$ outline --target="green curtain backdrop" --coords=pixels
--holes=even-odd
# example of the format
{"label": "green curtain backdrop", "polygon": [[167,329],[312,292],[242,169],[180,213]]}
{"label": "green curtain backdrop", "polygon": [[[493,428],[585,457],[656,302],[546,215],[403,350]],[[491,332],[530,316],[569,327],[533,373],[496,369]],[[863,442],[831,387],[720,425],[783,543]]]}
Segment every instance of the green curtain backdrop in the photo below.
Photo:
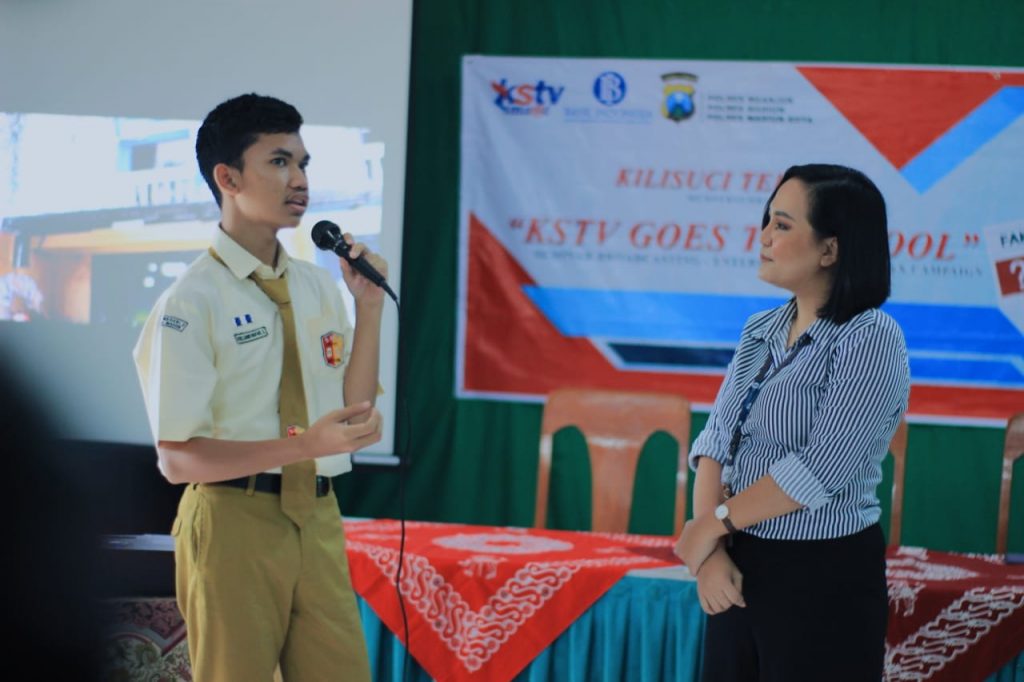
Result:
{"label": "green curtain backdrop", "polygon": [[[532,524],[541,408],[536,405],[453,399],[457,254],[461,59],[464,54],[702,59],[1024,66],[1024,3],[1018,0],[816,1],[799,0],[691,2],[663,0],[419,0],[414,6],[409,150],[401,298],[400,393],[407,397],[409,420],[399,417],[399,443],[407,457],[406,512],[413,519],[516,525]],[[902,543],[959,551],[994,551],[1003,430],[913,425],[910,432]],[[674,459],[670,437],[658,436],[646,446],[636,487],[637,500],[630,528],[636,532],[671,533]],[[589,517],[589,476],[580,435],[570,430],[556,436],[551,518],[558,527],[587,528]],[[393,469],[362,467],[339,481],[343,512],[352,516],[398,516],[398,473]],[[1010,547],[1024,553],[1024,464],[1017,467]],[[880,488],[888,526],[889,470]],[[698,413],[692,421],[695,437],[707,416]],[[543,353],[542,348],[522,348],[523,353]]]}

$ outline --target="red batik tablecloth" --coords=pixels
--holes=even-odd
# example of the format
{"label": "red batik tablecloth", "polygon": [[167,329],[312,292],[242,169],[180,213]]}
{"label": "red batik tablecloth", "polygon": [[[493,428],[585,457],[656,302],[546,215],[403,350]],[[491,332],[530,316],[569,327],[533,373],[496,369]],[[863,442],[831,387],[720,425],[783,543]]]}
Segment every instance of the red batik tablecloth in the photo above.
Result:
{"label": "red batik tablecloth", "polygon": [[[408,533],[401,573],[411,642],[410,652],[433,678],[440,681],[509,679],[520,671],[629,570],[680,565],[672,553],[673,538],[612,534],[579,533],[529,529],[407,522]],[[351,575],[354,588],[370,605],[392,632],[402,636],[402,622],[394,582],[398,559],[400,526],[397,521],[365,521],[345,523]]]}
{"label": "red batik tablecloth", "polygon": [[911,547],[890,548],[887,559],[890,611],[886,658],[886,681],[893,682],[928,680],[958,682],[986,679],[1024,649],[1024,565],[1006,565],[995,555],[952,554]]}
{"label": "red batik tablecloth", "polygon": [[[671,553],[672,538],[580,533],[419,523],[410,523],[402,580],[412,635],[412,652],[431,676],[442,680],[511,678],[545,648],[631,568],[676,566],[656,576],[686,575]],[[980,682],[1024,654],[1024,565],[1005,565],[998,556],[945,553],[905,547],[888,550],[890,612],[885,675],[886,682]],[[109,678],[190,680],[184,625],[173,600],[132,598],[110,602],[110,627],[104,652]],[[392,521],[346,522],[353,585],[394,634],[403,632],[392,579],[397,565],[398,523]]]}

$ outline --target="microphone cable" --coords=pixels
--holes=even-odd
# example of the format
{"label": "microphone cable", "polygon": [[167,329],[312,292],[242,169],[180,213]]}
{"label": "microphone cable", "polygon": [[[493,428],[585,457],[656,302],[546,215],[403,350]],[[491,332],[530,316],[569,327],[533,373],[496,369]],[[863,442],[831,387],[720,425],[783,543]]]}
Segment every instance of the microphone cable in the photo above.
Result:
{"label": "microphone cable", "polygon": [[[402,416],[402,429],[405,435],[404,441],[400,438],[401,434],[396,433],[396,442],[398,453],[398,491],[400,534],[399,550],[395,578],[395,587],[402,619],[404,649],[401,681],[405,682],[408,678],[408,670],[410,657],[409,648],[409,627],[401,581],[406,538],[405,479],[406,475],[408,447],[411,439],[411,420],[407,399],[404,393],[399,396],[399,412]],[[396,379],[397,386],[405,386],[402,382],[405,367]],[[399,300],[395,299],[396,310],[400,313]]]}
{"label": "microphone cable", "polygon": [[[402,428],[400,433],[396,429],[396,452],[398,459],[398,493],[400,536],[399,548],[394,583],[402,620],[403,636],[403,658],[401,680],[405,682],[408,678],[410,661],[410,639],[408,619],[401,582],[406,540],[406,520],[405,485],[406,471],[409,465],[408,460],[409,446],[411,439],[411,416],[406,395],[402,392],[398,397],[398,413],[401,417]],[[398,387],[404,387],[405,364],[400,362],[400,370],[395,382]],[[399,325],[401,327],[401,310],[398,298],[391,294],[395,304]]]}
{"label": "microphone cable", "polygon": [[[409,625],[401,581],[406,540],[405,479],[408,464],[406,455],[411,437],[411,417],[406,396],[403,392],[398,397],[398,412],[402,417],[401,421],[405,438],[396,429],[396,455],[398,459],[398,493],[400,536],[399,548],[394,583],[402,620],[404,648],[401,681],[405,682],[408,678],[408,672],[410,660],[409,643]],[[394,300],[399,326],[401,328],[401,310],[398,298],[389,288],[381,287]],[[404,364],[400,363],[400,370],[396,378],[396,386],[404,387]]]}
{"label": "microphone cable", "polygon": [[[411,417],[404,394],[399,394],[398,399],[397,412],[403,416],[402,423],[407,436],[403,445],[400,433],[396,430],[396,455],[398,459],[399,479],[399,509],[400,539],[397,565],[394,582],[403,624],[404,654],[403,658],[402,681],[407,680],[409,661],[409,627],[401,581],[406,538],[405,485],[407,457],[403,456],[403,451],[407,453],[411,434]],[[384,276],[373,268],[362,256],[355,259],[351,257],[350,246],[344,238],[341,230],[334,222],[322,220],[313,226],[311,233],[312,240],[319,249],[332,252],[345,259],[355,271],[380,288],[394,301],[397,315],[399,329],[401,325],[401,310],[398,297],[388,284]],[[400,370],[396,378],[396,386],[404,387],[404,365],[400,364]]]}

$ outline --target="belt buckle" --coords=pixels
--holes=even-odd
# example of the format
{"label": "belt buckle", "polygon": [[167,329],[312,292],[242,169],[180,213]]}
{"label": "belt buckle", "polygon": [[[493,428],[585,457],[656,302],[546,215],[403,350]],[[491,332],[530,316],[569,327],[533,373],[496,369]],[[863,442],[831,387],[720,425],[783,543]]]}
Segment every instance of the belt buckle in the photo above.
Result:
{"label": "belt buckle", "polygon": [[327,476],[317,475],[315,480],[316,482],[316,497],[325,497],[330,491],[330,480]]}

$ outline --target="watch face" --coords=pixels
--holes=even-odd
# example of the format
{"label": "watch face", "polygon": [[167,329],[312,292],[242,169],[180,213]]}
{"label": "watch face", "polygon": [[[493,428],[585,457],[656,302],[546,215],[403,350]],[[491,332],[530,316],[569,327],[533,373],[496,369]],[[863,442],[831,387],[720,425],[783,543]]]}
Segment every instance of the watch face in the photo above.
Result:
{"label": "watch face", "polygon": [[715,508],[715,514],[716,518],[720,520],[725,519],[728,515],[729,511],[727,505],[722,504]]}

